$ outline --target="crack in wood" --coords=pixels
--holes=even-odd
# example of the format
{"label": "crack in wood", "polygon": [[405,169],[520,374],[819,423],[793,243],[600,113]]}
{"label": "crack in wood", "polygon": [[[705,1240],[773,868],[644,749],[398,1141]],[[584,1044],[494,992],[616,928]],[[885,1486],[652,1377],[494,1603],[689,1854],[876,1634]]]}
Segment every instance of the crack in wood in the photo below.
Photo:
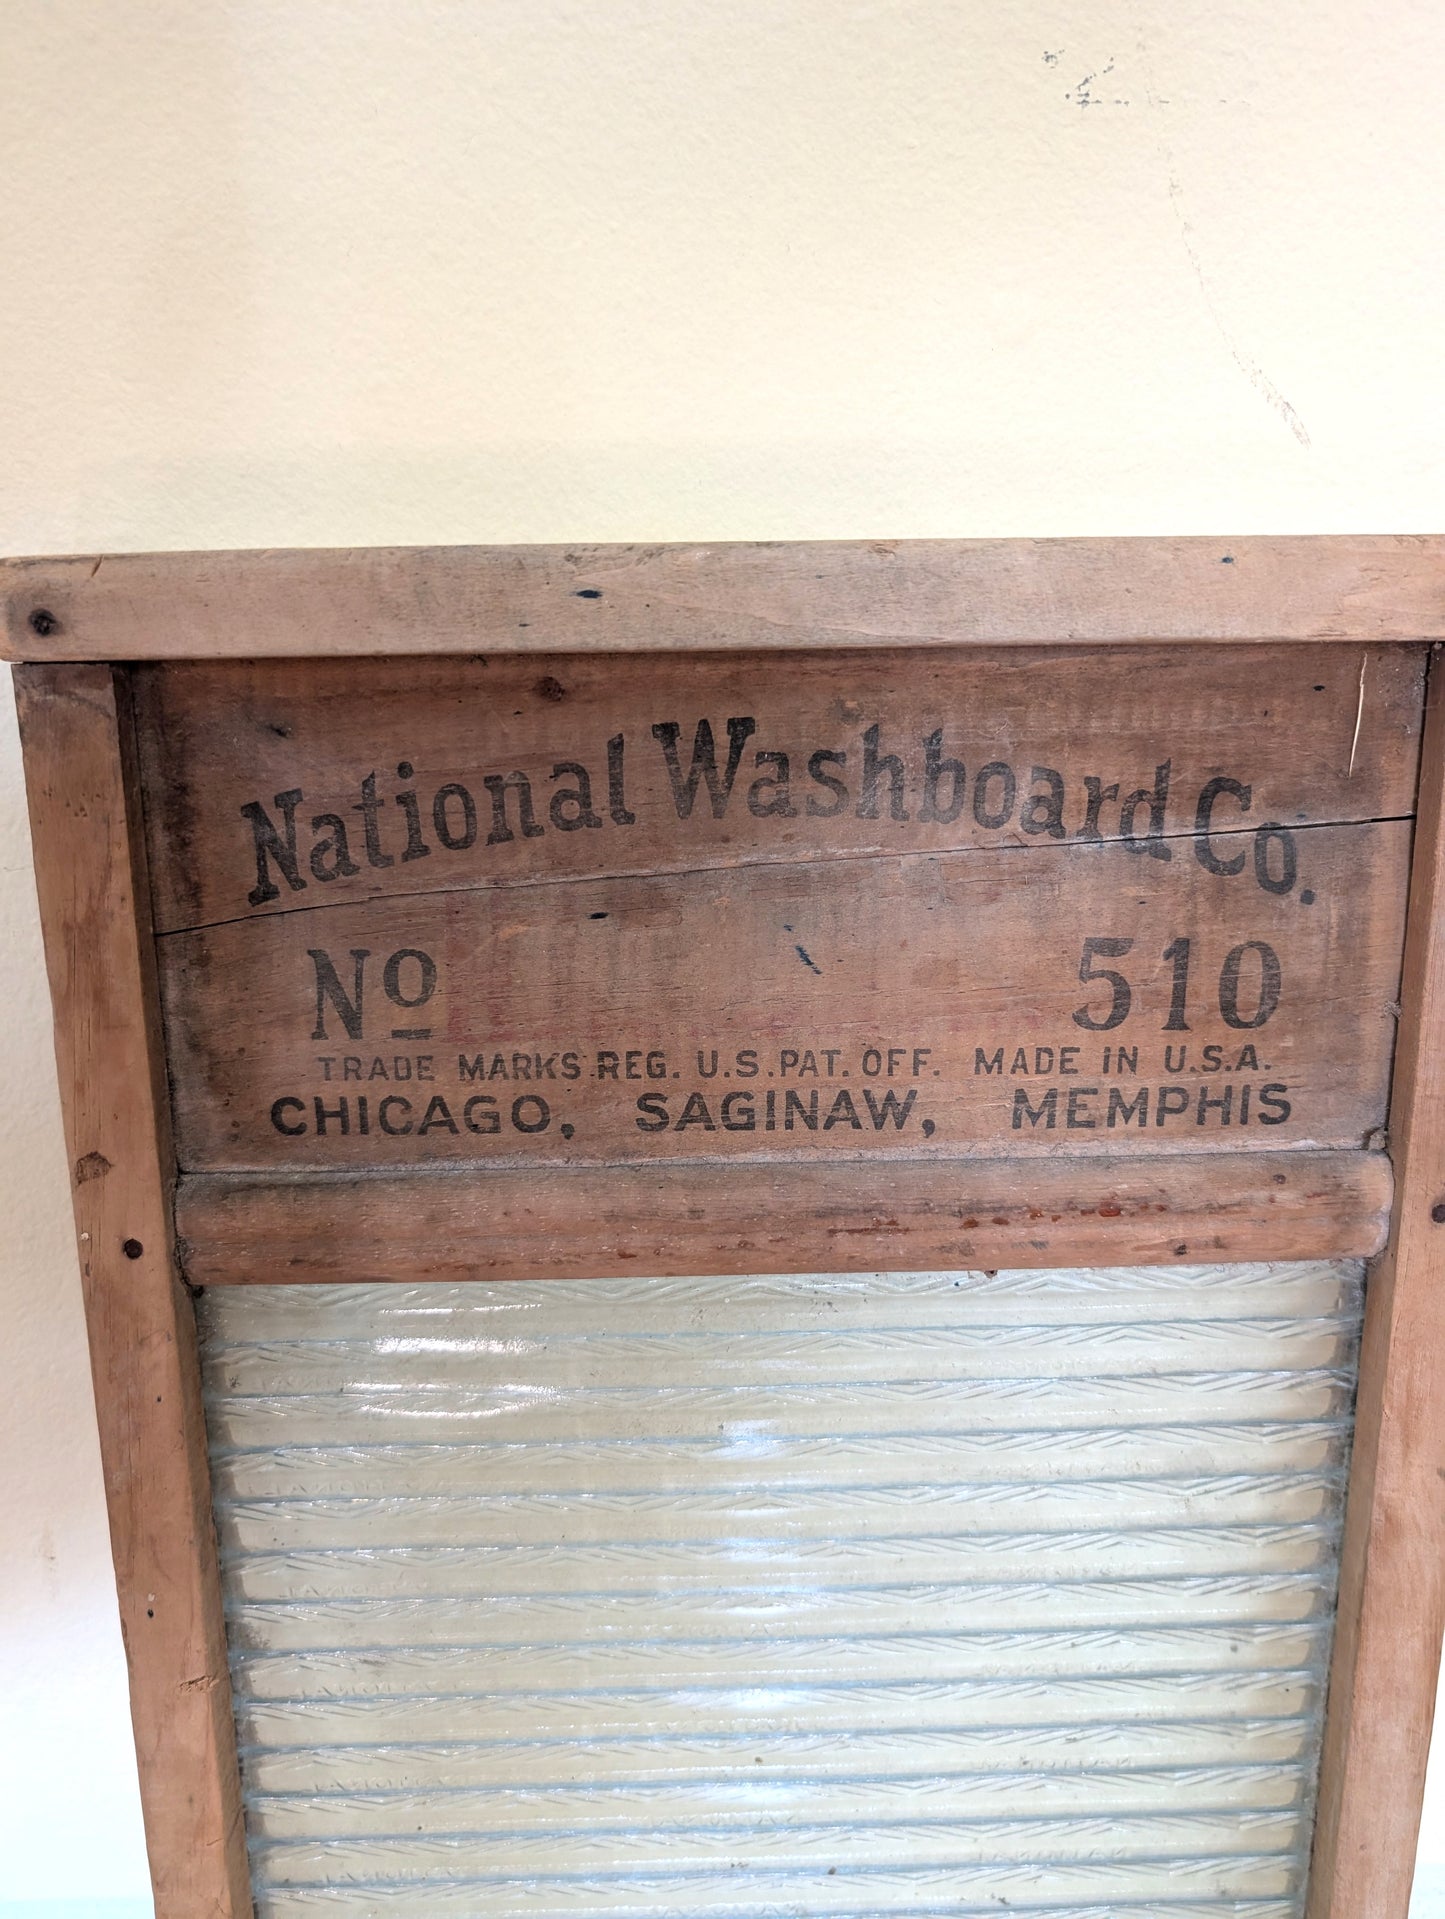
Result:
{"label": "crack in wood", "polygon": [[[379,892],[342,899],[299,902],[261,911],[155,930],[156,942],[237,925],[258,925],[300,914],[330,912],[466,894],[608,884],[635,881],[685,879],[720,872],[796,870],[848,864],[887,862],[900,863],[987,855],[1036,854],[1127,846],[1123,835],[1108,834],[1095,841],[1041,839],[985,846],[968,843],[931,848],[843,850],[802,856],[760,854],[677,866],[623,867],[590,873],[507,876],[391,892]],[[1407,823],[1414,819],[1413,813],[1290,823],[1289,831],[1296,834]],[[1211,827],[1211,839],[1252,839],[1258,827]],[[1158,833],[1156,843],[1192,842],[1199,837],[1195,832],[1180,830]]]}

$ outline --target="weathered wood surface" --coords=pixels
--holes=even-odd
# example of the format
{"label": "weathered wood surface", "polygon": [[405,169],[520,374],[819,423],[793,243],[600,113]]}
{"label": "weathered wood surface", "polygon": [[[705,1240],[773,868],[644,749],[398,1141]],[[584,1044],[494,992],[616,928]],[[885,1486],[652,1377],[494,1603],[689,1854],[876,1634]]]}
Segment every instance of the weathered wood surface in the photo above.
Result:
{"label": "weathered wood surface", "polygon": [[439,1161],[600,1162],[671,1157],[1221,1150],[1239,1144],[1357,1146],[1383,1122],[1397,987],[1421,684],[1421,650],[1291,648],[1239,653],[933,655],[604,663],[321,663],[143,669],[141,731],[180,1164],[189,1170],[371,1167]]}
{"label": "weathered wood surface", "polygon": [[0,564],[4,656],[14,659],[109,659],[670,649],[1111,642],[1181,639],[1370,641],[1445,637],[1445,541],[1423,537],[1332,537],[836,542],[832,543],[258,551],[20,559]]}
{"label": "weathered wood surface", "polygon": [[1407,1919],[1445,1617],[1445,688],[1438,668],[1432,670],[1402,992],[1403,1012],[1389,1126],[1397,1180],[1390,1245],[1369,1279],[1355,1442],[1342,1562],[1337,1634],[1330,1685],[1309,1910],[1310,1919]]}
{"label": "weathered wood surface", "polygon": [[1069,1261],[1081,1265],[1365,1256],[1382,1245],[1391,1192],[1390,1166],[1384,1153],[1307,1152],[1260,1155],[1238,1152],[1174,1161],[1131,1159],[682,1166],[417,1172],[353,1177],[186,1176],[178,1184],[177,1218],[185,1270],[194,1284],[309,1283],[732,1273],[1034,1267]]}
{"label": "weathered wood surface", "polygon": [[[423,896],[224,925],[160,943],[180,1162],[187,1170],[350,1167],[493,1159],[590,1163],[679,1156],[1215,1151],[1233,1146],[1358,1145],[1385,1117],[1410,827],[1395,823],[1318,828],[1299,836],[1314,905],[1221,881],[1215,895],[1178,860],[1154,875],[1120,848],[1042,848],[1000,856],[841,862],[800,874],[787,867]],[[1187,939],[1190,969],[1177,1030],[1172,1030],[1177,956]],[[1126,984],[1079,978],[1092,937],[1095,965]]]}
{"label": "weathered wood surface", "polygon": [[251,1911],[191,1305],[175,1269],[170,1188],[173,1177],[146,905],[143,848],[130,830],[132,815],[113,673],[102,665],[22,668],[17,683],[98,1422],[144,1814],[158,1919],[241,1919]]}
{"label": "weathered wood surface", "polygon": [[[158,931],[400,894],[603,874],[646,874],[742,864],[1076,843],[1161,832],[1179,846],[1150,845],[1142,869],[1182,865],[1206,878],[1195,838],[1203,821],[1237,878],[1212,875],[1219,896],[1256,889],[1255,836],[1270,820],[1287,826],[1397,818],[1413,811],[1424,648],[1281,646],[1245,653],[1226,647],[969,655],[966,651],[729,658],[339,661],[191,664],[138,669],[136,679]],[[289,805],[297,841],[292,875],[273,856],[258,875],[257,807],[284,838]],[[1049,773],[1061,784],[1061,818],[1050,817]]]}

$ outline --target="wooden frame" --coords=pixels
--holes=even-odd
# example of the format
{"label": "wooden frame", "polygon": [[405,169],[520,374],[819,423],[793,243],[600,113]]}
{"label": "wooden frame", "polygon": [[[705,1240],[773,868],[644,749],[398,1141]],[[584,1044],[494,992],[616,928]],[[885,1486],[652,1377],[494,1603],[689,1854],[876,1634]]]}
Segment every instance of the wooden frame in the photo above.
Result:
{"label": "wooden frame", "polygon": [[[1391,1127],[1394,1180],[1383,1154],[1223,1155],[1160,1173],[1096,1158],[1085,1181],[1031,1173],[1047,1204],[1011,1208],[1004,1179],[947,1160],[842,1179],[810,1168],[709,1172],[706,1204],[696,1204],[697,1173],[494,1175],[471,1179],[187,1177],[176,1192],[156,997],[124,661],[199,657],[474,652],[1126,644],[1147,641],[1429,642],[1445,637],[1445,542],[1413,539],[865,543],[828,546],[181,555],[10,562],[3,570],[10,657],[22,663],[17,678],[81,1263],[148,1841],[160,1919],[239,1919],[251,1910],[187,1278],[196,1283],[355,1277],[363,1246],[370,1277],[415,1277],[422,1234],[447,1238],[486,1208],[497,1273],[573,1272],[620,1258],[674,1272],[756,1269],[772,1257],[761,1217],[784,1203],[842,1266],[1130,1261],[1180,1256],[1207,1231],[1211,1258],[1382,1254],[1372,1274],[1310,1897],[1310,1919],[1406,1919],[1445,1603],[1445,1396],[1439,1387],[1445,1345],[1445,971],[1445,688],[1432,676],[1424,740]],[[359,1200],[344,1235],[313,1238],[343,1185]],[[622,1178],[647,1199],[610,1207],[597,1182]]]}

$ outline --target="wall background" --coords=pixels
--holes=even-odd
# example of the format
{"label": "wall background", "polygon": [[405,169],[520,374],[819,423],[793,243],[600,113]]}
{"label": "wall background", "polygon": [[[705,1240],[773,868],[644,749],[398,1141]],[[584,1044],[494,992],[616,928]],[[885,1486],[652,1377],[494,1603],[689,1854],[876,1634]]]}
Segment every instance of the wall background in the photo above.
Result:
{"label": "wall background", "polygon": [[[456,0],[9,0],[3,26],[0,551],[419,542],[1099,533],[1412,532],[1444,528],[1440,97],[1445,14],[1432,0],[1014,0]],[[0,730],[0,1207],[0,1341],[7,1390],[0,1399],[0,1916],[14,1919],[137,1919],[149,1913],[13,721]],[[1445,1782],[1435,1780],[1414,1912],[1445,1913]]]}

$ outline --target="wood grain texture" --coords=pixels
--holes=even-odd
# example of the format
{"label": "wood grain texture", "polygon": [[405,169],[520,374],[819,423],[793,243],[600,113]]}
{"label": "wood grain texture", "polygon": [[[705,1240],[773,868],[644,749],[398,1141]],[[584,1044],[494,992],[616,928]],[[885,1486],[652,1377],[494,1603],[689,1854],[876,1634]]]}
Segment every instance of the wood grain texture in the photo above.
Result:
{"label": "wood grain texture", "polygon": [[[1199,869],[1193,840],[1209,784],[1208,827],[1250,888],[1257,829],[1400,818],[1414,811],[1425,648],[1295,646],[1019,650],[991,655],[962,650],[657,657],[180,663],[136,669],[137,711],[158,932],[398,895],[581,877],[1036,846],[1057,837],[1043,818],[1044,768],[1063,781],[1059,838],[1118,840],[1132,794],[1152,790],[1166,766],[1161,826],[1180,862]],[[296,885],[271,862],[259,900],[254,806],[281,828],[289,793],[297,837]],[[365,779],[375,777],[375,849],[369,849],[360,803]],[[421,852],[409,844],[401,794],[415,792]],[[526,780],[535,834],[523,831],[517,778]],[[508,782],[500,838],[491,781]],[[1128,816],[1141,835],[1152,826],[1146,802]],[[476,812],[469,838],[461,786]]]}
{"label": "wood grain texture", "polygon": [[[1114,847],[1043,846],[1010,854],[837,862],[401,898],[223,925],[159,942],[179,1160],[186,1171],[382,1167],[440,1162],[611,1163],[673,1157],[1139,1153],[1176,1155],[1241,1147],[1358,1146],[1385,1118],[1410,830],[1408,821],[1302,832],[1301,872],[1315,903],[1212,877],[1182,858],[1165,865]],[[1176,961],[1187,939],[1191,974],[1179,1030],[1169,1030]],[[1095,962],[1127,985],[1081,981],[1086,937],[1102,939]],[[1124,1021],[1108,1029],[1122,989],[1130,996]],[[340,1001],[361,1009],[349,1029]]]}
{"label": "wood grain texture", "polygon": [[406,549],[158,554],[11,560],[0,569],[6,657],[14,659],[126,659],[526,651],[1059,643],[1185,639],[1362,641],[1445,637],[1445,541],[1425,537],[1355,536],[1323,538],[1175,538]]}
{"label": "wood grain texture", "polygon": [[1216,1150],[1241,1144],[1357,1146],[1384,1120],[1418,741],[1423,648],[1232,649],[825,654],[616,660],[225,663],[137,668],[141,737],[180,1162],[188,1170],[413,1166],[437,1160],[597,1163],[679,1156],[1014,1153]]}
{"label": "wood grain texture", "polygon": [[1445,1040],[1445,681],[1437,657],[1431,676],[1406,946],[1398,1059],[1391,1104],[1391,1137],[1397,1180],[1389,1246],[1369,1282],[1334,1661],[1330,1684],[1309,1909],[1311,1919],[1407,1919],[1445,1615]]}
{"label": "wood grain texture", "polygon": [[1390,1202],[1391,1174],[1385,1154],[1315,1152],[1262,1155],[1232,1153],[1170,1163],[1130,1160],[716,1165],[302,1177],[189,1176],[178,1183],[177,1221],[185,1270],[194,1284],[577,1278],[598,1275],[955,1269],[1360,1256],[1379,1250]]}
{"label": "wood grain texture", "polygon": [[102,666],[24,667],[17,684],[96,1403],[145,1822],[158,1919],[244,1919],[251,1911],[191,1305],[176,1271],[170,1206],[172,1169],[145,900],[144,857],[128,792],[122,718],[112,671]]}

